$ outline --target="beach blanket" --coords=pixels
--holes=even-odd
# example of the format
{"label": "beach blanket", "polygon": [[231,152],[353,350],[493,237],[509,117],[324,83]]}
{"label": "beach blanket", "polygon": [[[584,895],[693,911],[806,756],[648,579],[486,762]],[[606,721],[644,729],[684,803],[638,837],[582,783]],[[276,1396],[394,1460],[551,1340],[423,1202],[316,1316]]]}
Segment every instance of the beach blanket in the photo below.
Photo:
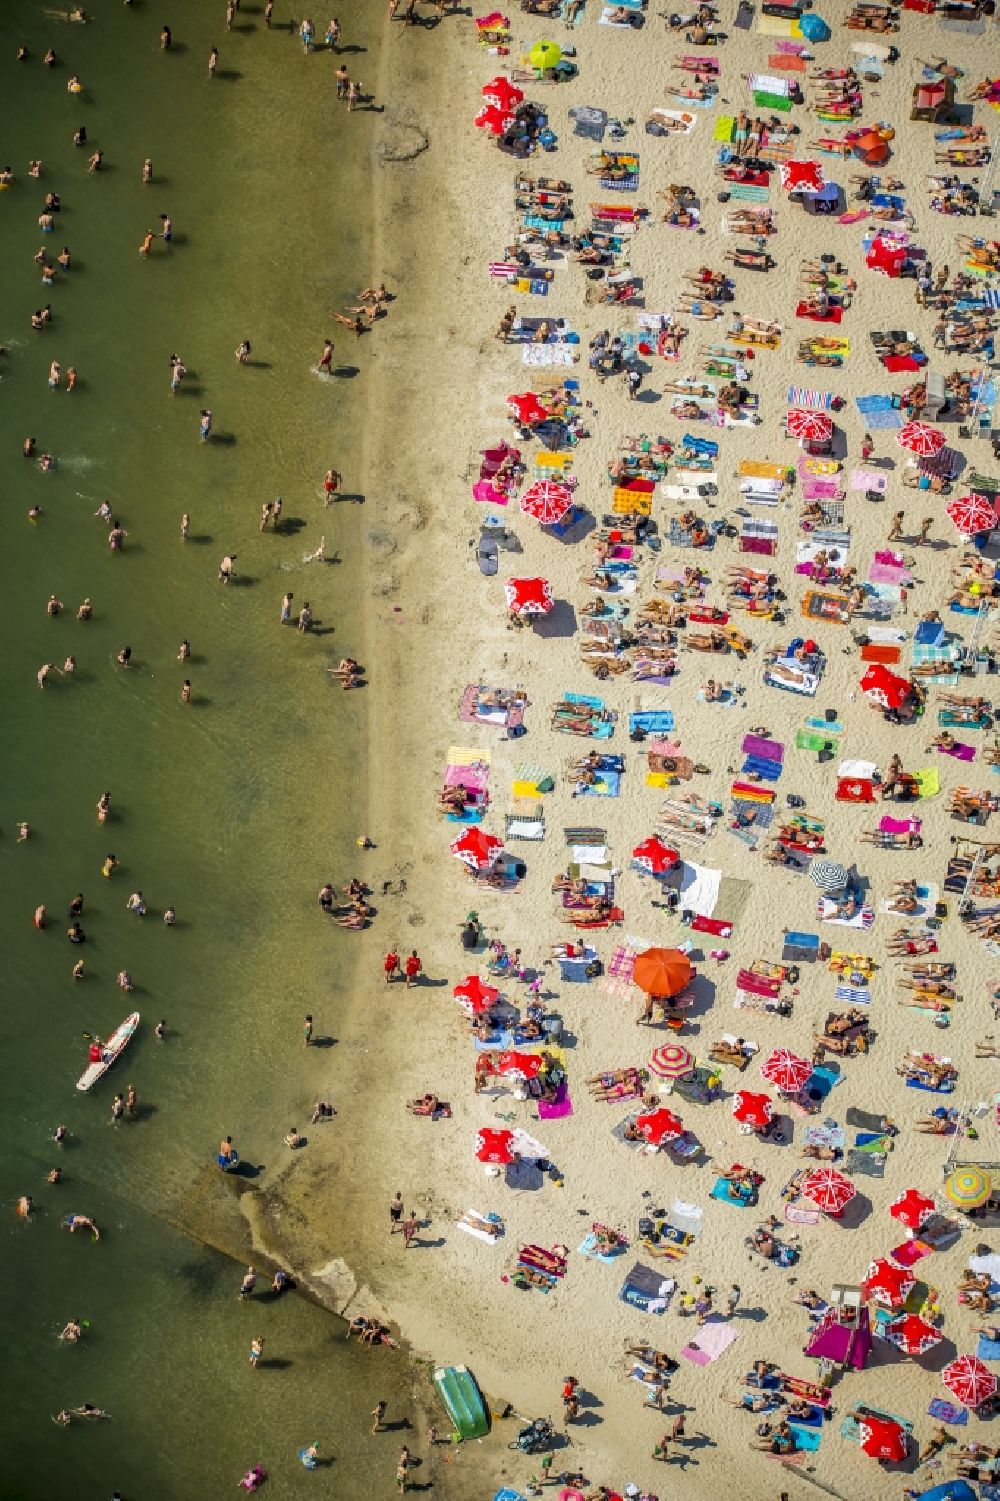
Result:
{"label": "beach blanket", "polygon": [[494,1246],[504,1233],[503,1224],[499,1216],[494,1214],[484,1215],[473,1209],[468,1209],[456,1222],[456,1227],[465,1233]]}
{"label": "beach blanket", "polygon": [[710,1317],[706,1322],[680,1351],[681,1357],[701,1366],[710,1364],[719,1358],[739,1337],[739,1331],[730,1324]]}
{"label": "beach blanket", "polygon": [[578,1253],[592,1259],[601,1261],[607,1264],[613,1263],[626,1248],[626,1244],[621,1244],[610,1252],[599,1252],[596,1248],[598,1239],[594,1233],[589,1233],[577,1249]]}
{"label": "beach blanket", "polygon": [[539,1100],[538,1105],[538,1118],[544,1120],[565,1118],[573,1115],[573,1108],[569,1093],[567,1083],[561,1082],[557,1088],[554,1100],[550,1101]]}
{"label": "beach blanket", "polygon": [[823,1431],[813,1426],[809,1426],[800,1421],[789,1420],[789,1426],[795,1436],[796,1446],[798,1450],[806,1452],[814,1452],[819,1449]]}
{"label": "beach blanket", "polygon": [[935,1397],[930,1402],[928,1408],[928,1414],[941,1422],[956,1426],[963,1426],[967,1424],[969,1419],[969,1409],[962,1405],[950,1402],[945,1399]]}
{"label": "beach blanket", "polygon": [[982,1360],[996,1361],[1000,1360],[1000,1340],[994,1340],[981,1333],[978,1340],[977,1355]]}
{"label": "beach blanket", "polygon": [[648,1313],[661,1314],[666,1311],[676,1286],[674,1278],[663,1278],[660,1273],[637,1262],[627,1274],[619,1294],[621,1300]]}
{"label": "beach blanket", "polygon": [[740,1185],[737,1198],[730,1194],[731,1185],[728,1179],[718,1178],[710,1192],[710,1198],[735,1208],[748,1208],[753,1206],[756,1202],[757,1197],[756,1193]]}
{"label": "beach blanket", "polygon": [[[905,1430],[906,1434],[912,1434],[914,1425],[910,1420],[866,1401],[862,1405],[874,1415],[884,1417],[896,1423]],[[860,1434],[858,1420],[853,1413],[844,1418],[839,1428],[840,1436],[850,1442],[860,1445]]]}
{"label": "beach blanket", "polygon": [[866,931],[872,926],[875,918],[875,912],[873,908],[865,904],[851,917],[837,915],[838,905],[836,901],[828,897],[820,896],[817,902],[817,917],[822,923],[860,929]]}

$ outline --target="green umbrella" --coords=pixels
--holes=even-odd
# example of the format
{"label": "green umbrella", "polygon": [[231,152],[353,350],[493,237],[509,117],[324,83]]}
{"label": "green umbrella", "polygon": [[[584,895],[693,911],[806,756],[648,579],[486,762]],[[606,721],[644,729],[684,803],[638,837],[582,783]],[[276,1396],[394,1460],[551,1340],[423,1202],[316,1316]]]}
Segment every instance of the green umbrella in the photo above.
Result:
{"label": "green umbrella", "polygon": [[529,60],[532,67],[539,70],[546,70],[554,68],[561,61],[562,53],[560,47],[552,41],[544,40],[532,45],[529,54]]}

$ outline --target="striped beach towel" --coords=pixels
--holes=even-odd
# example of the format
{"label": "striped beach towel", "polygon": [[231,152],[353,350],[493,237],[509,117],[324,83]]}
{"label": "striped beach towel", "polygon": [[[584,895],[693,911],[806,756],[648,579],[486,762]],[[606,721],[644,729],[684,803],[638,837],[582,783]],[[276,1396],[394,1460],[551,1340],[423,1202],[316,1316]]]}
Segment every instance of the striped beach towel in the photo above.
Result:
{"label": "striped beach towel", "polygon": [[787,399],[788,405],[808,410],[819,411],[829,410],[832,406],[834,399],[833,393],[816,390],[793,385],[789,388]]}
{"label": "striped beach towel", "polygon": [[871,998],[871,993],[868,987],[853,986],[844,984],[838,984],[835,990],[835,1001],[866,1005],[870,1004]]}

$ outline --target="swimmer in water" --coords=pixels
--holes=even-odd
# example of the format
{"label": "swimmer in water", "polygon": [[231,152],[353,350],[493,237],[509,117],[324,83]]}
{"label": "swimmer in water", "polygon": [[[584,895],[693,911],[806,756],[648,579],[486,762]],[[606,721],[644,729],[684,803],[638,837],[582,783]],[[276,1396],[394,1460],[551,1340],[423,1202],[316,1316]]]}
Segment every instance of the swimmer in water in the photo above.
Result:
{"label": "swimmer in water", "polygon": [[54,1167],[47,1175],[45,1181],[49,1185],[56,1185],[61,1181],[62,1175],[62,1170],[58,1167]]}
{"label": "swimmer in water", "polygon": [[94,514],[97,517],[103,520],[107,520],[111,518],[112,514],[112,509],[109,500],[105,499]]}
{"label": "swimmer in water", "polygon": [[63,1223],[64,1227],[69,1229],[71,1233],[75,1233],[78,1229],[90,1230],[95,1241],[100,1240],[101,1234],[91,1216],[72,1213],[67,1215]]}
{"label": "swimmer in water", "polygon": [[52,1134],[52,1139],[54,1143],[61,1146],[68,1137],[68,1128],[63,1124],[58,1124]]}
{"label": "swimmer in water", "polygon": [[139,247],[139,255],[145,258],[149,256],[153,244],[154,236],[152,230],[147,230]]}
{"label": "swimmer in water", "polygon": [[17,1200],[16,1212],[19,1217],[26,1219],[30,1219],[34,1206],[30,1195],[23,1195]]}
{"label": "swimmer in water", "polygon": [[243,339],[235,351],[235,357],[239,363],[248,363],[251,357],[252,351],[251,341]]}
{"label": "swimmer in water", "polygon": [[102,875],[106,878],[110,878],[114,868],[117,866],[118,862],[115,854],[108,854],[105,859],[102,866]]}
{"label": "swimmer in water", "polygon": [[75,673],[77,665],[75,656],[70,655],[65,658],[62,671],[64,675],[69,676]]}
{"label": "swimmer in water", "polygon": [[144,184],[152,183],[153,177],[153,169],[152,160],[148,158],[144,161],[142,168],[141,179]]}
{"label": "swimmer in water", "polygon": [[130,646],[126,645],[116,654],[116,662],[125,669],[129,669],[132,651]]}
{"label": "swimmer in water", "polygon": [[161,1020],[156,1025],[154,1029],[154,1034],[156,1041],[162,1043],[165,1037],[166,1024],[165,1020]]}
{"label": "swimmer in water", "polygon": [[176,922],[176,912],[173,906],[168,906],[163,913],[163,921],[166,926],[173,926]]}
{"label": "swimmer in water", "polygon": [[29,521],[34,521],[40,518],[42,514],[42,509],[39,505],[35,504],[28,508],[29,509],[27,514]]}
{"label": "swimmer in water", "polygon": [[187,540],[190,530],[190,518],[188,513],[183,513],[180,526],[182,540]]}
{"label": "swimmer in water", "polygon": [[185,638],[180,644],[177,660],[188,660],[191,655],[190,643]]}
{"label": "swimmer in water", "polygon": [[17,824],[18,832],[17,843],[25,842],[30,837],[30,825],[27,821],[22,821]]}
{"label": "swimmer in water", "polygon": [[60,1341],[74,1343],[79,1341],[83,1336],[83,1326],[81,1322],[77,1317],[69,1321],[62,1329],[57,1337]]}
{"label": "swimmer in water", "polygon": [[85,978],[85,972],[84,961],[81,959],[74,964],[72,971],[72,977],[75,982]]}
{"label": "swimmer in water", "polygon": [[103,824],[107,822],[111,804],[111,796],[110,791],[105,791],[101,796],[96,807],[98,824]]}
{"label": "swimmer in water", "polygon": [[92,619],[93,611],[91,602],[88,596],[81,604],[77,612],[76,620],[85,621]]}
{"label": "swimmer in water", "polygon": [[182,684],[181,691],[181,699],[182,703],[190,703],[192,695],[192,685],[190,679],[185,679]]}

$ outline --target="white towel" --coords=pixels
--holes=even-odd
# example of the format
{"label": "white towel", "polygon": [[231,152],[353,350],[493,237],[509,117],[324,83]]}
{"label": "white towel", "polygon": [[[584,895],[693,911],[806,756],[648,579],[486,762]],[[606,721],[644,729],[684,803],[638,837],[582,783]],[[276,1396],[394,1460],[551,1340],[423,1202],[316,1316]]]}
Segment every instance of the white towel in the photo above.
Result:
{"label": "white towel", "polygon": [[838,777],[871,779],[876,769],[876,763],[859,759],[848,759],[842,761],[838,767]]}

